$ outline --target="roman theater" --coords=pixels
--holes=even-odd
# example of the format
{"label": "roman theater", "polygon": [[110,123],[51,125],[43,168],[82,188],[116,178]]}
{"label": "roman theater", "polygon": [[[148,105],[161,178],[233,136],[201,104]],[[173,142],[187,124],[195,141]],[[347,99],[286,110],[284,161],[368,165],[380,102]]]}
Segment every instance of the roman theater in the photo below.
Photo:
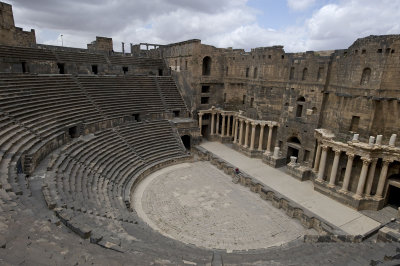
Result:
{"label": "roman theater", "polygon": [[27,31],[15,26],[12,5],[0,2],[0,265],[400,265],[400,139],[397,135],[400,125],[400,35],[367,36],[356,40],[350,47],[329,51],[307,51],[300,53],[286,53],[283,46],[261,47],[250,49],[216,48],[195,39],[164,45],[152,43],[126,44],[120,53],[114,51],[112,38],[97,36],[85,49],[36,43],[36,30]]}

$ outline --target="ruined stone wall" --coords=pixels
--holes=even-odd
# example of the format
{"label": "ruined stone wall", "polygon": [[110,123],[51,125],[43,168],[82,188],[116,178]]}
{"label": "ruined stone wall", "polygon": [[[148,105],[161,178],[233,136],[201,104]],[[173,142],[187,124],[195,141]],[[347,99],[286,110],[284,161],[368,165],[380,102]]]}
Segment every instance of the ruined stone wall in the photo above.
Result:
{"label": "ruined stone wall", "polygon": [[[196,49],[191,49],[189,57],[182,51],[181,44],[168,47],[175,54],[167,60],[180,86],[184,83],[183,93],[187,93],[186,88],[190,91],[191,110],[206,109],[213,105],[222,107],[226,110],[244,110],[247,116],[256,119],[276,120],[280,124],[275,145],[281,146],[284,155],[287,150],[286,144],[289,138],[295,137],[300,140],[302,148],[299,152],[299,161],[310,165],[314,157],[315,143],[312,133],[315,128],[327,128],[333,131],[338,139],[345,141],[351,139],[353,133],[360,133],[360,140],[367,140],[370,135],[384,134],[384,142],[400,127],[399,115],[400,111],[399,96],[399,81],[400,60],[398,54],[399,36],[372,36],[360,39],[346,50],[299,53],[295,54],[285,53],[282,46],[256,48],[248,52],[238,49],[220,49],[197,42]],[[207,76],[202,74],[202,59],[208,55],[212,61],[211,73]],[[304,97],[301,115],[297,113],[299,97]],[[186,73],[183,66],[186,59],[191,66]],[[208,104],[202,104],[202,97],[209,97]],[[201,92],[202,86],[211,86],[206,92]]]}
{"label": "ruined stone wall", "polygon": [[[162,53],[166,63],[180,88],[189,110],[206,109],[214,105],[222,105],[223,97],[223,81],[222,83],[223,73],[224,57],[222,53],[223,49],[219,49],[212,46],[202,45],[200,40],[191,40],[182,42],[165,46],[162,49]],[[209,75],[203,75],[203,59],[208,56],[211,60],[209,72]],[[202,98],[210,98],[207,103],[202,104]],[[205,86],[210,88],[205,92],[202,93],[202,87]]]}
{"label": "ruined stone wall", "polygon": [[12,9],[11,5],[1,2],[0,3],[0,45],[8,45],[19,46],[32,47],[36,45],[35,31],[31,30],[30,32],[24,31],[23,32],[22,28],[15,27]]}
{"label": "ruined stone wall", "polygon": [[[342,140],[351,138],[352,133],[359,133],[362,140],[367,140],[370,135],[383,134],[385,142],[400,127],[398,117],[400,110],[398,102],[400,89],[398,85],[400,81],[399,75],[400,65],[398,53],[400,36],[395,35],[387,36],[370,36],[358,40],[346,50],[336,51],[333,55],[326,94],[326,105],[323,111],[323,117],[321,127],[332,129]],[[353,117],[359,117],[358,126],[352,126]]]}
{"label": "ruined stone wall", "polygon": [[96,40],[89,44],[87,44],[87,47],[89,51],[104,51],[109,52],[113,51],[113,45],[112,38],[102,37],[96,36]]}
{"label": "ruined stone wall", "polygon": [[[238,49],[220,49],[196,42],[195,45],[186,43],[171,44],[168,48],[168,52],[164,52],[164,56],[184,94],[189,98],[192,110],[207,109],[214,105],[229,110],[244,110],[249,118],[278,121],[282,125],[278,130],[274,145],[280,146],[285,155],[287,150],[286,141],[293,136],[301,140],[302,148],[299,155],[299,161],[306,161],[308,165],[312,163],[315,146],[315,140],[312,133],[318,126],[322,106],[323,96],[329,65],[330,57],[311,52],[296,54],[289,54],[285,53],[282,46],[278,46],[252,49],[251,53]],[[203,61],[204,57],[211,57],[210,75],[203,75]],[[298,118],[296,114],[299,97],[304,97],[304,103],[301,103],[303,109]],[[203,102],[204,98],[208,98],[208,103]],[[190,65],[186,70],[186,61]]]}

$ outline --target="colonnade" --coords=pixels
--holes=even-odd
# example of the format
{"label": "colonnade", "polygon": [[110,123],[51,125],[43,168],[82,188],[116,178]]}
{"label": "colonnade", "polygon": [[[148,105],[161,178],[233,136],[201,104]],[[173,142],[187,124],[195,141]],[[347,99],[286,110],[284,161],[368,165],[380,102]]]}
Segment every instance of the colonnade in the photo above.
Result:
{"label": "colonnade", "polygon": [[[262,152],[264,143],[264,134],[267,126],[268,128],[268,132],[267,143],[265,153],[270,155],[272,142],[273,128],[278,126],[278,122],[272,121],[255,120],[243,116],[238,112],[224,111],[216,109],[209,110],[203,110],[198,113],[200,131],[203,123],[202,119],[204,114],[211,114],[210,135],[219,135],[222,137],[233,137],[233,142],[252,151],[256,150]],[[259,139],[258,144],[255,143],[257,126],[259,126]],[[220,118],[220,114],[222,118],[221,129],[221,133],[219,133]],[[250,144],[249,141],[249,135],[250,137]]]}
{"label": "colonnade", "polygon": [[[358,156],[354,152],[342,150],[340,148],[331,146],[320,142],[317,147],[315,164],[313,170],[317,173],[317,177],[316,181],[322,182],[325,173],[328,150],[332,150],[334,153],[334,159],[332,163],[332,168],[329,177],[329,187],[335,187],[337,176],[340,156],[343,152],[347,155],[347,160],[344,177],[340,192],[345,193],[349,192],[349,186],[351,179],[351,174],[355,156]],[[358,181],[357,188],[353,198],[360,199],[364,196],[371,197],[371,191],[375,174],[377,162],[379,158],[372,158],[369,156],[361,156],[362,163],[362,167]],[[393,160],[386,158],[382,158],[382,166],[381,170],[375,195],[374,197],[378,200],[382,199],[388,172],[389,165]]]}

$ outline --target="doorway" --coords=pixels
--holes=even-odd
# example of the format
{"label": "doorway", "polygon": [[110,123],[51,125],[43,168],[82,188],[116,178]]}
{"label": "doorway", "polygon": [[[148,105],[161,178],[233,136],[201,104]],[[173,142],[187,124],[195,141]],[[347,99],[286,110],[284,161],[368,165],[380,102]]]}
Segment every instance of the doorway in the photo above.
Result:
{"label": "doorway", "polygon": [[72,126],[74,127],[70,127],[68,131],[70,138],[75,138],[79,137],[78,131],[78,127],[76,126]]}
{"label": "doorway", "polygon": [[289,163],[290,161],[290,157],[293,156],[297,157],[298,159],[299,150],[295,148],[291,147],[288,147],[286,161],[286,163]]}
{"label": "doorway", "polygon": [[388,205],[395,208],[396,210],[399,206],[400,208],[400,188],[393,185],[389,185],[388,190],[388,196],[387,205]]}
{"label": "doorway", "polygon": [[184,145],[187,150],[190,150],[191,146],[191,137],[188,135],[183,135],[181,138],[182,141]]}
{"label": "doorway", "polygon": [[299,151],[301,148],[301,143],[299,139],[295,136],[291,136],[287,141],[287,146],[288,146],[286,159],[286,163],[289,163],[290,161],[290,157],[293,156],[297,157],[299,161]]}

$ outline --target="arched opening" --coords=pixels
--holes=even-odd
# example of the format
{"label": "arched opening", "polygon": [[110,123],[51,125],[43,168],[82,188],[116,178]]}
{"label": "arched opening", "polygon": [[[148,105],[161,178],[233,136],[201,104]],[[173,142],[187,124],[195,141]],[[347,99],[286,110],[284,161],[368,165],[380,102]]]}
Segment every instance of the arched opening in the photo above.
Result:
{"label": "arched opening", "polygon": [[371,73],[371,69],[369,68],[365,68],[363,71],[360,83],[360,85],[365,85],[369,83]]}
{"label": "arched opening", "polygon": [[317,114],[317,109],[318,108],[314,107],[312,109],[312,114]]}
{"label": "arched opening", "polygon": [[397,209],[400,207],[400,174],[394,174],[388,177],[389,182],[387,194],[387,205],[388,205]]}
{"label": "arched opening", "polygon": [[302,96],[298,98],[297,101],[296,117],[301,117],[303,112],[303,106],[305,102],[305,98]]}
{"label": "arched opening", "polygon": [[72,126],[74,127],[70,127],[68,130],[68,133],[70,137],[71,138],[75,138],[79,137],[78,127],[76,126]]}
{"label": "arched opening", "polygon": [[291,81],[294,77],[294,74],[295,68],[293,67],[290,68],[290,73],[289,78]]}
{"label": "arched opening", "polygon": [[303,81],[307,79],[308,69],[306,68],[303,69],[302,79]]}
{"label": "arched opening", "polygon": [[186,149],[189,150],[191,149],[191,137],[188,135],[185,135],[181,136],[181,139]]}
{"label": "arched opening", "polygon": [[300,148],[301,150],[301,145],[300,140],[295,136],[291,136],[287,141],[287,146],[288,146],[286,159],[286,163],[289,163],[290,161],[290,157],[293,156],[297,157],[298,159]]}
{"label": "arched opening", "polygon": [[203,58],[202,71],[202,75],[210,75],[211,69],[211,58],[208,56],[207,56]]}

